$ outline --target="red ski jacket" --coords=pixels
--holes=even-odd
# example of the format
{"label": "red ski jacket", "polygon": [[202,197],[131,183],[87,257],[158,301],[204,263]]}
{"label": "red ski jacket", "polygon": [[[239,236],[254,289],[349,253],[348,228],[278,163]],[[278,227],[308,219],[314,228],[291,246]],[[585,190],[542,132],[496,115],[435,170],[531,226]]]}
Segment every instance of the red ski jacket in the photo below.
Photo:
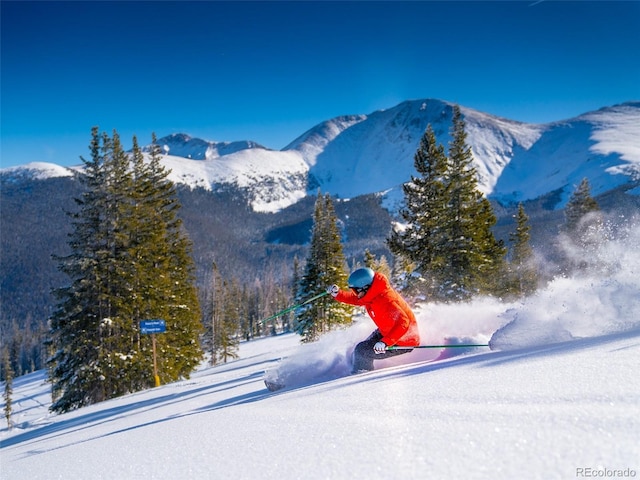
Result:
{"label": "red ski jacket", "polygon": [[358,306],[364,306],[383,336],[382,341],[388,346],[417,346],[420,342],[418,325],[414,314],[406,302],[391,286],[387,278],[379,272],[375,272],[372,285],[363,297],[359,299],[355,292],[351,291],[340,290],[335,299],[341,302]]}

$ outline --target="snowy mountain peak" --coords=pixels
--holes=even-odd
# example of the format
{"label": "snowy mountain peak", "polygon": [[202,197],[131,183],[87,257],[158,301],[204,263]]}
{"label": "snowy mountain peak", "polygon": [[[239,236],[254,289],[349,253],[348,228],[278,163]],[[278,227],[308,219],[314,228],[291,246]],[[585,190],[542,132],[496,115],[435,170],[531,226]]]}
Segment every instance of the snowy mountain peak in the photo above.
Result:
{"label": "snowy mountain peak", "polygon": [[[398,187],[415,173],[413,159],[425,130],[430,123],[438,140],[446,147],[450,139],[449,132],[452,120],[453,104],[435,99],[408,100],[390,109],[376,111],[347,126],[318,152],[312,160],[305,158],[310,167],[310,183],[319,185],[324,190],[343,197],[351,197],[367,193],[384,191]],[[513,157],[515,147],[529,148],[540,136],[543,127],[511,121],[465,108],[461,108],[467,126],[468,142],[472,147],[476,158],[480,189],[485,193],[491,193],[503,169]],[[304,152],[303,147],[297,146],[299,151]]]}
{"label": "snowy mountain peak", "polygon": [[[194,138],[184,133],[176,133],[160,138],[157,142],[162,148],[163,152],[167,155],[182,157],[197,160],[209,160],[217,158],[244,150],[257,148],[266,149],[262,145],[251,141],[215,142]],[[151,146],[145,146],[142,151],[148,151]]]}
{"label": "snowy mountain peak", "polygon": [[323,122],[309,130],[285,147],[282,151],[296,150],[301,154],[309,166],[315,165],[317,157],[323,151],[326,146],[345,130],[358,123],[366,119],[367,115],[350,115],[346,116],[340,116],[328,121]]}

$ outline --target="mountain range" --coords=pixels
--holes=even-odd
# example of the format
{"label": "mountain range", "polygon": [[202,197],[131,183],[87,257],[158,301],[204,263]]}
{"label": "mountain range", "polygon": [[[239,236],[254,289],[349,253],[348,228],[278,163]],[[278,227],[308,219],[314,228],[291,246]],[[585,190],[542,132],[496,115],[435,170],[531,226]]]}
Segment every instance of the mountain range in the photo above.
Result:
{"label": "mountain range", "polygon": [[[290,274],[294,258],[304,259],[311,226],[314,197],[319,190],[336,197],[336,212],[342,225],[345,253],[350,265],[361,260],[365,248],[377,255],[389,255],[385,242],[402,199],[401,185],[415,174],[413,158],[426,127],[431,124],[439,142],[447,148],[454,104],[436,99],[405,101],[393,107],[367,114],[341,116],[320,123],[298,137],[280,151],[271,150],[253,141],[215,142],[176,133],[159,138],[164,154],[162,161],[178,188],[185,228],[192,240],[199,285],[205,285],[214,260],[222,273],[252,281],[264,275],[267,268],[283,277]],[[513,213],[519,202],[524,203],[532,224],[532,245],[540,252],[546,250],[562,221],[562,209],[576,186],[585,177],[590,180],[591,192],[605,210],[628,216],[640,212],[640,101],[604,107],[574,118],[543,124],[529,124],[502,118],[461,106],[469,144],[473,151],[480,189],[491,200],[498,218],[495,235],[507,241],[513,226]],[[65,281],[51,256],[68,252],[67,237],[71,227],[66,212],[72,210],[80,188],[73,175],[82,166],[68,167],[45,163],[32,163],[0,170],[1,197],[0,320],[46,318],[53,306],[50,290]]]}
{"label": "mountain range", "polygon": [[[438,140],[446,147],[449,141],[453,104],[439,100],[425,99],[406,101],[392,108],[365,115],[340,116],[321,123],[301,135],[280,151],[270,150],[253,141],[214,142],[192,137],[183,133],[171,134],[157,140],[165,152],[164,165],[172,171],[171,179],[179,184],[213,190],[222,185],[234,185],[248,193],[251,206],[255,212],[278,212],[319,189],[344,199],[372,193],[387,193],[390,198],[414,174],[413,158],[427,125],[431,124]],[[466,126],[467,140],[473,151],[480,189],[490,198],[503,204],[532,200],[557,191],[561,192],[556,207],[561,208],[577,184],[585,177],[590,180],[593,195],[599,195],[622,185],[635,184],[640,180],[640,102],[627,102],[584,114],[574,118],[545,124],[528,124],[461,107]],[[70,175],[73,170],[49,164],[35,163],[0,171],[3,177],[31,171],[37,178]]]}

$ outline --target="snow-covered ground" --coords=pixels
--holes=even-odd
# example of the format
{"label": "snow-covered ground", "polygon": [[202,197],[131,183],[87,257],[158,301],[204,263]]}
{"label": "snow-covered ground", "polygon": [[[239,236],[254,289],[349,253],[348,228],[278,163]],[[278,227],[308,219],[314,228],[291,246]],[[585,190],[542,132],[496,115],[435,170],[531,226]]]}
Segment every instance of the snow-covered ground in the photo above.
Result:
{"label": "snow-covered ground", "polygon": [[[634,478],[640,475],[640,257],[640,232],[636,227],[598,253],[599,265],[596,274],[557,280],[528,300],[508,305],[486,298],[466,305],[421,305],[417,310],[424,343],[465,341],[490,342],[493,348],[435,350],[423,349],[399,358],[404,362],[362,375],[345,376],[345,361],[354,342],[367,335],[374,326],[364,317],[349,329],[331,333],[315,344],[300,345],[297,335],[290,334],[242,343],[238,360],[214,367],[203,366],[190,379],[119,398],[61,415],[47,413],[50,398],[43,371],[14,379],[13,430],[0,430],[2,480],[73,479],[350,479],[355,478],[506,479]],[[270,392],[264,387],[263,376],[277,368],[286,374],[299,373],[284,390]]]}

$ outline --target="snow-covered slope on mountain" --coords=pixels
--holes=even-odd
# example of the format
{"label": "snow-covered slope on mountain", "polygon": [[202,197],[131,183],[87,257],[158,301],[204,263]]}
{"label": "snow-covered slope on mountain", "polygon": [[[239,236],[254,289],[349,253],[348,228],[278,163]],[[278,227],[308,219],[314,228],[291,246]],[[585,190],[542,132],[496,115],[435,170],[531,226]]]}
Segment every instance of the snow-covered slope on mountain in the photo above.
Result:
{"label": "snow-covered slope on mountain", "polygon": [[294,150],[299,152],[303,157],[309,166],[312,167],[316,164],[317,158],[331,142],[345,130],[362,121],[367,119],[367,115],[353,115],[351,116],[342,116],[323,122],[309,130],[295,140],[283,149],[285,151]]}
{"label": "snow-covered slope on mountain", "polygon": [[495,198],[514,201],[531,199],[559,189],[564,189],[562,204],[585,176],[590,181],[592,194],[597,195],[634,180],[640,180],[640,103],[626,103],[585,114],[570,120],[545,125],[540,138],[528,148],[518,150],[502,173],[491,194]]}
{"label": "snow-covered slope on mountain", "polygon": [[298,152],[281,152],[264,149],[245,149],[219,158],[206,160],[193,160],[172,156],[164,156],[163,163],[171,172],[169,177],[172,181],[195,187],[201,187],[210,190],[217,185],[234,185],[243,189],[248,193],[253,210],[259,212],[270,212],[277,211],[295,203],[306,195],[307,166]]}
{"label": "snow-covered slope on mountain", "polygon": [[[211,142],[197,138],[193,138],[183,133],[172,134],[157,140],[158,146],[159,144],[165,154],[197,160],[211,160],[226,155],[232,154],[242,150],[251,149],[263,149],[266,148],[254,142],[248,141],[224,142]],[[148,151],[148,146],[142,150]]]}
{"label": "snow-covered slope on mountain", "polygon": [[[314,185],[318,184],[323,190],[346,198],[368,193],[379,192],[398,187],[415,173],[413,158],[427,125],[431,124],[439,142],[448,146],[452,115],[452,104],[436,100],[406,101],[391,109],[374,112],[340,132],[312,159],[306,158]],[[504,167],[513,156],[515,148],[528,148],[539,138],[543,127],[518,123],[484,114],[471,109],[461,108],[467,127],[467,141],[473,147],[479,176],[479,185],[484,194],[491,192]],[[304,144],[293,147],[302,153]]]}
{"label": "snow-covered slope on mountain", "polygon": [[[344,198],[370,193],[391,192],[390,196],[401,197],[400,185],[408,181],[415,172],[413,158],[426,127],[431,124],[439,142],[447,148],[449,143],[453,104],[435,99],[406,101],[392,108],[365,115],[342,116],[323,122],[304,133],[281,151],[272,151],[250,141],[226,143],[211,142],[181,134],[168,135],[158,141],[166,154],[164,164],[172,170],[171,179],[192,187],[215,189],[224,184],[236,185],[246,190],[255,211],[272,212],[287,207],[317,189]],[[522,123],[461,107],[466,126],[467,141],[473,150],[480,191],[501,202],[517,202],[536,198],[562,189],[560,208],[583,177],[590,179],[593,196],[627,183],[637,182],[640,178],[640,102],[629,102],[581,115],[573,119],[540,125]],[[38,176],[59,175],[68,170],[44,165]],[[2,170],[2,174],[17,175],[16,168]],[[34,169],[34,163],[24,168]]]}
{"label": "snow-covered slope on mountain", "polygon": [[581,117],[595,125],[591,138],[595,143],[590,149],[599,154],[606,155],[619,153],[622,159],[628,162],[637,169],[640,164],[640,102],[631,102],[615,106],[603,108],[595,112],[585,114]]}
{"label": "snow-covered slope on mountain", "polygon": [[11,179],[15,181],[25,178],[40,180],[49,178],[68,177],[73,176],[73,169],[60,166],[52,163],[42,162],[32,162],[24,165],[11,167],[0,169],[0,174],[6,179]]}

